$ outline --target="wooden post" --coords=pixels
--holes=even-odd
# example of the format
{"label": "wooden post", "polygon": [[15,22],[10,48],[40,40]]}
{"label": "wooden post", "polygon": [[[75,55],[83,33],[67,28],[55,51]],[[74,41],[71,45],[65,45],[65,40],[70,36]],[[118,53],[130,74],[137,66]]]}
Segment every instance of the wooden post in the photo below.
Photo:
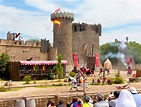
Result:
{"label": "wooden post", "polygon": [[85,76],[83,76],[83,95],[85,95]]}
{"label": "wooden post", "polygon": [[105,69],[103,69],[103,78],[102,85],[104,85],[105,79]]}
{"label": "wooden post", "polygon": [[94,44],[92,44],[92,56],[94,56]]}
{"label": "wooden post", "polygon": [[54,102],[56,106],[58,103],[58,96],[56,95],[55,94],[54,99],[55,102]]}

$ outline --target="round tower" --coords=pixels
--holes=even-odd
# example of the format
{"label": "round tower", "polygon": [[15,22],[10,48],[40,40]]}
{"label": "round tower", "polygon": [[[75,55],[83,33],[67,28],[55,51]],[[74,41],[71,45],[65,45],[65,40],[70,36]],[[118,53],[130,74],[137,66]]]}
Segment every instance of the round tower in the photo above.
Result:
{"label": "round tower", "polygon": [[72,22],[74,19],[74,15],[73,13],[65,12],[55,12],[57,13],[52,13],[51,16],[51,20],[53,23],[53,46],[54,48],[58,48],[58,53],[61,53],[63,57],[64,60],[68,60],[67,61],[70,66],[72,63]]}

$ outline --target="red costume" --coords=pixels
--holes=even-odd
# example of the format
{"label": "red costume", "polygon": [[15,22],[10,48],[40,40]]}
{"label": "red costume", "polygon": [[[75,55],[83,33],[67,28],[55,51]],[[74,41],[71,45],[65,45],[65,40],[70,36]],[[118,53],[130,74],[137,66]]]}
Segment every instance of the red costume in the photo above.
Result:
{"label": "red costume", "polygon": [[132,70],[130,66],[129,65],[127,74],[132,74]]}

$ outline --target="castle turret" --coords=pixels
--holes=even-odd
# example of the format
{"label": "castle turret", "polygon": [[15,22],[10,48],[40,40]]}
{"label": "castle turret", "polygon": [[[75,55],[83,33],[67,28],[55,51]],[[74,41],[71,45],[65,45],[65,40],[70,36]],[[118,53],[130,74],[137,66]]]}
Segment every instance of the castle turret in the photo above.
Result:
{"label": "castle turret", "polygon": [[53,46],[54,48],[58,48],[58,53],[61,53],[63,57],[63,59],[67,60],[69,65],[73,64],[72,63],[72,22],[74,19],[74,14],[72,13],[67,12],[61,13],[63,12],[58,13],[58,12],[56,13],[52,13],[51,16],[51,20],[54,24],[53,25]]}

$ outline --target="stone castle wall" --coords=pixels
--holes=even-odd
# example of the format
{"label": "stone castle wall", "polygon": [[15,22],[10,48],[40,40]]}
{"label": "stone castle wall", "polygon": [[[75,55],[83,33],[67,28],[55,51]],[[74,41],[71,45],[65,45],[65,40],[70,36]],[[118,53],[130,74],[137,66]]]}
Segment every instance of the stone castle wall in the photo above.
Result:
{"label": "stone castle wall", "polygon": [[[51,16],[51,21],[53,21],[53,33],[54,39],[53,46],[54,48],[58,48],[58,53],[60,53],[64,56],[62,57],[67,60],[69,65],[71,65],[72,68],[73,66],[73,57],[72,55],[76,52],[79,58],[79,67],[84,66],[84,65],[86,62],[86,57],[90,56],[94,56],[97,53],[99,53],[99,37],[101,34],[101,26],[99,23],[98,25],[94,24],[93,25],[91,24],[81,23],[83,24],[77,23],[72,23],[73,19],[74,21],[74,15],[71,13],[67,12],[61,13],[63,12],[57,13],[52,13]],[[59,21],[60,23],[61,24],[56,24],[55,21]],[[84,52],[84,47],[86,48]]]}
{"label": "stone castle wall", "polygon": [[30,57],[34,58],[31,60],[48,60],[48,54],[46,53],[41,53],[40,50],[41,45],[40,42],[26,42],[26,44],[24,44],[24,41],[6,40],[2,40],[1,38],[0,43],[0,53],[6,52],[10,57],[10,60],[14,61],[21,60],[25,60],[29,58]]}
{"label": "stone castle wall", "polygon": [[33,60],[56,60],[57,54],[57,53],[61,53],[63,57],[63,59],[68,61],[68,66],[69,64],[72,68],[73,66],[73,54],[76,52],[79,58],[79,65],[80,67],[84,65],[86,60],[86,57],[90,56],[94,56],[97,53],[99,53],[99,37],[101,34],[101,26],[99,23],[98,25],[94,24],[78,23],[72,23],[72,22],[74,19],[74,15],[73,13],[65,12],[64,13],[60,12],[61,13],[55,13],[51,14],[51,21],[55,21],[57,20],[61,23],[59,24],[53,24],[53,47],[51,46],[49,47],[49,51],[47,52],[41,52],[40,47],[41,49],[41,42],[35,42],[27,41],[25,42],[21,40],[11,40],[11,36],[9,40],[4,40],[0,39],[0,53],[5,52],[9,53],[10,59],[11,60],[15,61],[16,60],[25,60],[30,57],[33,57],[32,61]]}
{"label": "stone castle wall", "polygon": [[99,35],[100,35],[94,28],[93,30],[93,25],[90,25],[82,23],[83,24],[78,23],[74,23],[72,28],[73,30],[73,36],[72,45],[73,43],[72,50],[73,48],[72,52],[74,53],[78,53],[77,54],[79,58],[79,64],[81,68],[84,64],[85,65],[87,55],[88,56],[93,56],[97,53],[99,53]]}

